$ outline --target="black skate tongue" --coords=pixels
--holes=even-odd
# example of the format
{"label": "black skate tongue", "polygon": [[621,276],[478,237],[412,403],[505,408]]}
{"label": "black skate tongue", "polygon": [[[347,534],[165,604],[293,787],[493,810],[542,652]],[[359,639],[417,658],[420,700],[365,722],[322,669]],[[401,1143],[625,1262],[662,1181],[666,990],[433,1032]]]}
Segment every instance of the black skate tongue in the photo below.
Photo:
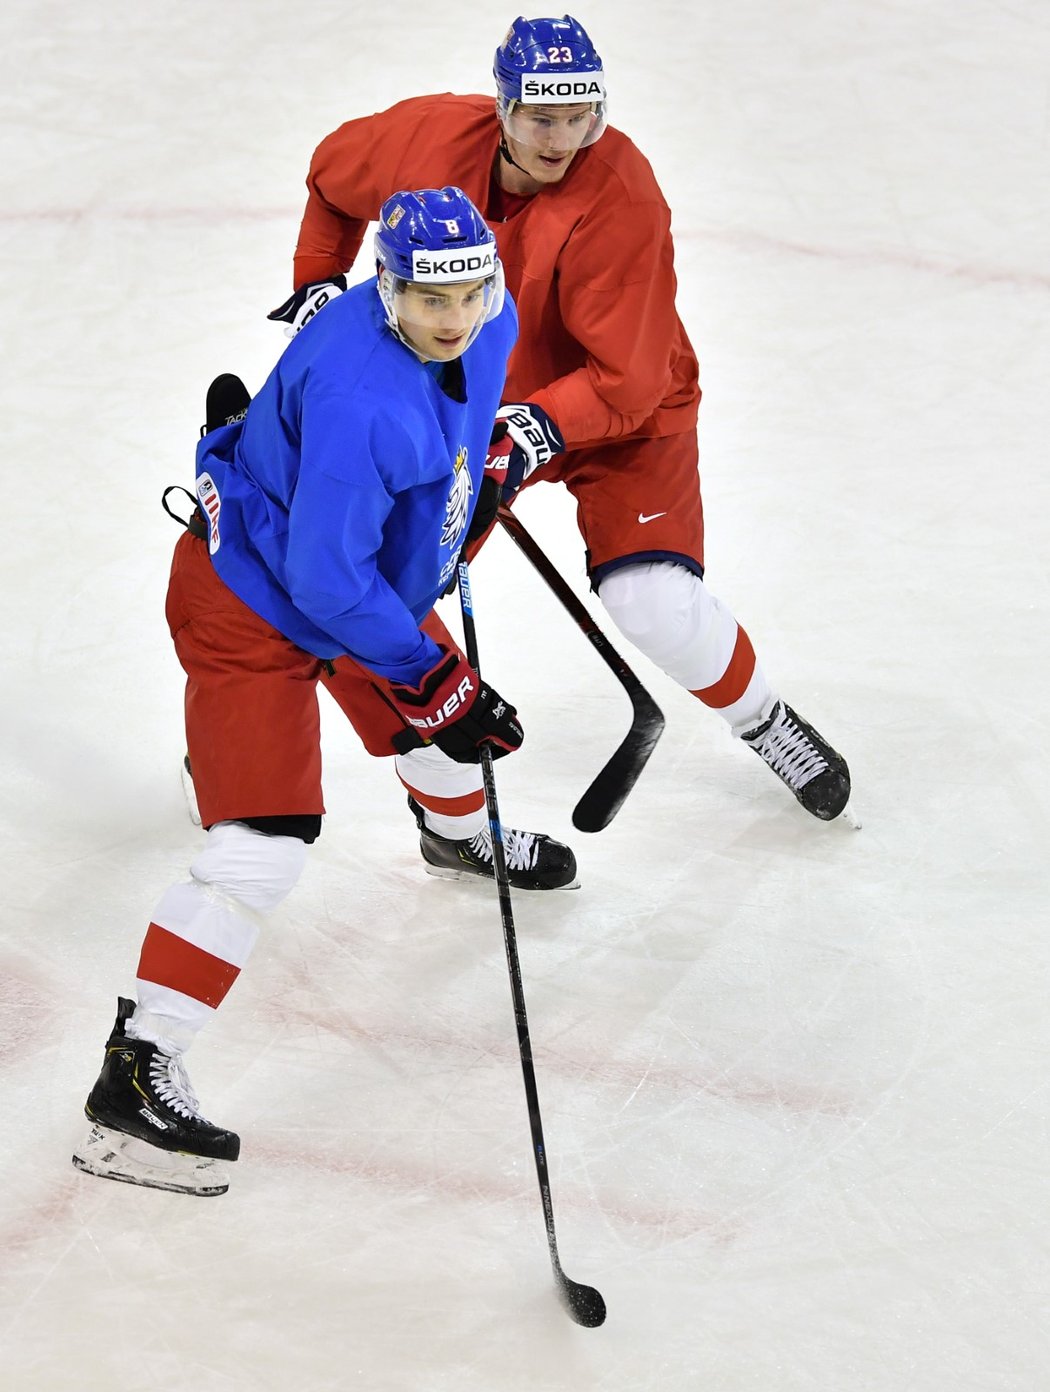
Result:
{"label": "black skate tongue", "polygon": [[239,377],[226,373],[215,378],[207,391],[206,404],[206,423],[202,430],[202,436],[212,431],[243,419],[252,398]]}

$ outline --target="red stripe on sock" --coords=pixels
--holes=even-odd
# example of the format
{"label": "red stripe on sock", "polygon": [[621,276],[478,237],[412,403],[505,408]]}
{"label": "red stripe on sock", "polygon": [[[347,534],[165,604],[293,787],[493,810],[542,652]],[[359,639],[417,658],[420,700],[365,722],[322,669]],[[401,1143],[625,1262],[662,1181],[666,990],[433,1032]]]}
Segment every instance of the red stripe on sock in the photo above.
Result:
{"label": "red stripe on sock", "polygon": [[756,667],[755,654],[750,640],[745,630],[738,625],[734,650],[727,668],[719,680],[707,688],[690,692],[704,703],[714,708],[723,708],[740,699],[746,690]]}
{"label": "red stripe on sock", "polygon": [[428,811],[448,816],[462,816],[478,811],[484,806],[485,800],[483,787],[468,794],[454,798],[443,798],[424,793],[410,785],[401,778],[403,785],[415,800]]}
{"label": "red stripe on sock", "polygon": [[139,978],[176,990],[213,1008],[220,1004],[238,976],[240,969],[151,922],[143,943],[137,974]]}

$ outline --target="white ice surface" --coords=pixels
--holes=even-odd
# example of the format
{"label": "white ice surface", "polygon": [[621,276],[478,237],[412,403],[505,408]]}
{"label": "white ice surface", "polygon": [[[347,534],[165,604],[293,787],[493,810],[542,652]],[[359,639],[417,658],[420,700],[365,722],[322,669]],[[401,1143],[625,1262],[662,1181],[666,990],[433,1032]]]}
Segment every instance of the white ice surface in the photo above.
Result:
{"label": "white ice surface", "polygon": [[[173,526],[158,508],[162,487],[189,479],[205,384],[226,369],[257,387],[285,341],[263,315],[286,294],[310,151],[338,122],[418,91],[488,89],[491,52],[515,11],[492,5],[277,4],[275,0],[7,0],[0,26],[4,486],[0,978],[0,1383],[18,1392],[365,1390],[372,1392],[1035,1392],[1050,1385],[1050,1236],[1047,1183],[1047,694],[1050,390],[1050,12],[1043,0],[606,1],[580,13],[607,60],[615,119],[648,151],[675,212],[681,311],[703,363],[702,453],[711,587],[739,614],[782,692],[850,757],[863,832],[814,824],[720,722],[626,649],[668,716],[668,730],[632,800],[604,835],[574,835],[570,808],[626,728],[628,708],[614,681],[511,545],[498,538],[474,570],[483,665],[523,712],[529,742],[497,771],[506,820],[575,839],[582,890],[514,901],[562,1255],[568,1274],[603,1290],[610,1318],[598,1332],[572,1326],[553,1299],[494,893],[425,877],[397,783],[325,706],[327,822],[303,880],[189,1062],[206,1111],[245,1140],[228,1196],[197,1201],[78,1175],[68,1163],[119,990],[127,992],[151,905],[200,844],[180,791],[181,681],[162,618]],[[582,595],[582,558],[568,495],[551,487],[523,499],[521,515]]]}

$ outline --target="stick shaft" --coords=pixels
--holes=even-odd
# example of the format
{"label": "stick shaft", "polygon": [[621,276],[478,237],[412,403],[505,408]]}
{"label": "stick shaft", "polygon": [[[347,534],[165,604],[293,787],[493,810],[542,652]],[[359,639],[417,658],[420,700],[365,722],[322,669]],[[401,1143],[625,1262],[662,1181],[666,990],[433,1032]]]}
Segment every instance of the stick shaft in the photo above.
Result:
{"label": "stick shaft", "polygon": [[[551,1261],[557,1278],[564,1278],[558,1254],[545,1146],[526,1007],[511,901],[509,878],[497,798],[491,750],[484,743],[479,747],[487,814],[491,833],[495,879],[497,886],[506,954],[536,1172],[542,1201]],[[468,567],[465,558],[460,559],[458,571],[459,589],[467,660],[476,671],[480,671]]]}

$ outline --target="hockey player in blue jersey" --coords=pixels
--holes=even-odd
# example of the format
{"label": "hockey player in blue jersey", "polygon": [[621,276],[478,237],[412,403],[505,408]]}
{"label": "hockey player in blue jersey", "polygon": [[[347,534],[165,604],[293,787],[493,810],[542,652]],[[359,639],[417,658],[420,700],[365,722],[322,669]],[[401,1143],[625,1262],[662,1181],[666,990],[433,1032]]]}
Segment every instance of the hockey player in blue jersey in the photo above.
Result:
{"label": "hockey player in blue jersey", "polygon": [[[475,511],[482,496],[494,512],[501,479],[498,454],[485,463],[516,326],[492,232],[459,188],[397,193],[383,204],[375,245],[378,275],[344,294],[296,335],[243,417],[208,432],[198,446],[196,516],[175,549],[166,614],[186,676],[186,736],[206,844],[191,866],[189,881],[173,885],[159,901],[143,942],[137,972],[137,1002],[121,998],[102,1071],[85,1105],[92,1129],[73,1162],[90,1173],[183,1192],[222,1193],[221,1163],[238,1158],[239,1138],[203,1118],[182,1065],[182,1055],[227,994],[255,943],[259,916],[273,910],[293,888],[323,816],[316,684],[324,683],[374,754],[393,755],[418,822],[427,868],[451,874],[490,874],[492,857],[478,757],[481,742],[504,755],[523,740],[516,711],[473,671],[432,609],[449,583],[465,541],[491,519]],[[504,834],[512,883],[528,889],[555,888],[575,883],[572,851],[543,835],[507,830]]]}

